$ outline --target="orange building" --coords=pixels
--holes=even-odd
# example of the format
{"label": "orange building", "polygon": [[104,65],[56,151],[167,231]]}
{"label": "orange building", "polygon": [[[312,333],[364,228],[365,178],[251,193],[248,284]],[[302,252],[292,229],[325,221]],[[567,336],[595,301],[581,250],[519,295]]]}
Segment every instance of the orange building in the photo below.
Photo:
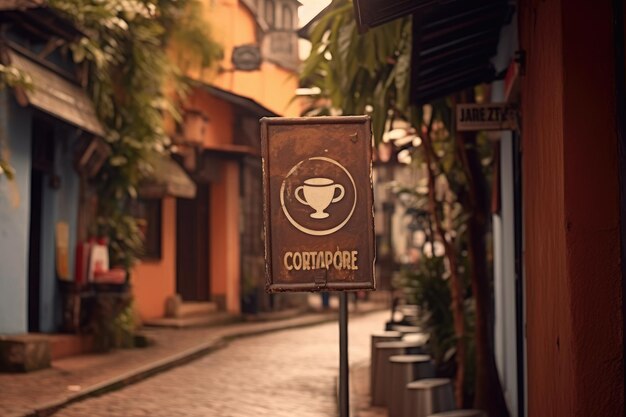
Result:
{"label": "orange building", "polygon": [[184,105],[184,121],[175,128],[176,158],[196,184],[195,199],[168,197],[147,203],[152,209],[146,211],[148,227],[147,247],[156,249],[135,268],[132,279],[136,308],[142,320],[164,323],[175,323],[170,318],[205,315],[217,311],[234,314],[269,310],[289,305],[288,298],[268,297],[262,290],[264,282],[261,163],[258,118],[266,116],[297,116],[300,108],[293,100],[298,83],[297,10],[299,3],[295,0],[204,0],[203,12],[215,38],[224,48],[224,57],[217,67],[209,70],[189,67],[187,73],[192,80],[192,88]]}

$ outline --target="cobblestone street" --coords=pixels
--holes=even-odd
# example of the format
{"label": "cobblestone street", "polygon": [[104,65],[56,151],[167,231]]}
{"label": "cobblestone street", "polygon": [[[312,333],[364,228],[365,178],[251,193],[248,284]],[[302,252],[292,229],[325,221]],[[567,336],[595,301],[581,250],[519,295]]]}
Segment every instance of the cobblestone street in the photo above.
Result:
{"label": "cobblestone street", "polygon": [[[312,327],[285,331],[235,341],[225,348],[189,364],[112,393],[75,404],[54,415],[60,417],[106,416],[111,417],[153,416],[174,417],[178,416],[219,417],[269,416],[278,417],[328,417],[336,415],[336,404],[334,392],[338,368],[338,323],[328,323]],[[369,334],[381,328],[389,313],[380,312],[351,320],[349,328],[350,348],[350,359],[351,363],[367,360],[369,353]]]}

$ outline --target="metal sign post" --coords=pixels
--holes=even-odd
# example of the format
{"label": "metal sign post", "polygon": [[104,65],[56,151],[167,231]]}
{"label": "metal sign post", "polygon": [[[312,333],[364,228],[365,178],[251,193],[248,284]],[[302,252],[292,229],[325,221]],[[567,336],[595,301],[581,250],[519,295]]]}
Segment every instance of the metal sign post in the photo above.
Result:
{"label": "metal sign post", "polygon": [[343,291],[340,295],[339,320],[340,359],[339,388],[339,409],[340,417],[349,417],[349,376],[348,353],[348,335],[347,331],[348,321],[348,306],[347,293]]}
{"label": "metal sign post", "polygon": [[265,118],[261,120],[261,145],[263,162],[266,287],[267,292],[301,291],[340,291],[339,330],[340,341],[339,404],[340,417],[349,417],[348,316],[347,291],[375,289],[374,270],[374,238],[372,168],[372,141],[369,116],[346,116],[341,117],[283,118]]}

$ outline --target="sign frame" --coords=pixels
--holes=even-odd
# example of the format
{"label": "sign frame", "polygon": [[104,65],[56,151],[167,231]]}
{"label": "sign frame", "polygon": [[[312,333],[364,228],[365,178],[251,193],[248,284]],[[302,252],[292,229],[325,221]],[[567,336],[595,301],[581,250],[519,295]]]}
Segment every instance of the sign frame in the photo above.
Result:
{"label": "sign frame", "polygon": [[[261,148],[263,175],[263,202],[265,257],[265,267],[266,293],[285,292],[351,291],[376,289],[375,270],[375,243],[374,220],[372,146],[371,121],[369,116],[326,116],[322,117],[303,117],[299,118],[277,117],[265,117],[260,120],[261,134]],[[278,282],[274,280],[272,244],[273,240],[272,217],[272,207],[270,183],[270,152],[271,142],[269,130],[271,126],[293,126],[295,135],[298,127],[308,127],[312,125],[319,125],[324,128],[333,126],[355,125],[357,132],[363,132],[360,138],[358,134],[348,138],[353,144],[362,145],[367,161],[367,188],[364,193],[365,202],[359,205],[361,211],[364,204],[367,209],[366,225],[367,233],[367,241],[364,246],[370,255],[365,261],[367,268],[354,272],[364,279],[346,282],[333,280],[329,281],[329,268],[325,268],[309,273],[315,277],[308,282],[297,281],[292,283]],[[356,205],[356,184],[355,187],[355,207]],[[284,211],[284,201],[282,205]]]}

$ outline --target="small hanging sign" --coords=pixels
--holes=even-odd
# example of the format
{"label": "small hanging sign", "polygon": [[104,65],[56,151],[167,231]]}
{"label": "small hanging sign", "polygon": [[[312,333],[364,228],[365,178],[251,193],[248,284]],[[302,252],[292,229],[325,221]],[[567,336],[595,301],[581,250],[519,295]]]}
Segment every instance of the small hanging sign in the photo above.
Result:
{"label": "small hanging sign", "polygon": [[456,109],[456,131],[463,131],[498,130],[517,130],[517,109],[514,105],[506,103],[488,103],[480,104],[473,103],[469,104],[457,104]]}

